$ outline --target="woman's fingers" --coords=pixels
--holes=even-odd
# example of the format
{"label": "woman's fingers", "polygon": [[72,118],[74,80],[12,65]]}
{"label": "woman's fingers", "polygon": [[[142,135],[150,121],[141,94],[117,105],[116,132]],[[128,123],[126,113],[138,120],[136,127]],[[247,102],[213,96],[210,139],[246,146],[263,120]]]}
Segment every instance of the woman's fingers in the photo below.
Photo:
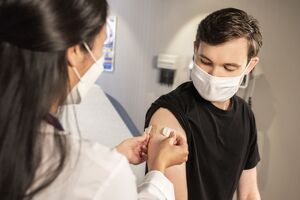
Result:
{"label": "woman's fingers", "polygon": [[147,160],[147,156],[148,157],[146,153],[144,151],[143,153],[142,151],[141,156],[142,161],[143,161]]}
{"label": "woman's fingers", "polygon": [[175,143],[176,145],[176,134],[172,131],[169,136],[169,138],[168,136],[170,144],[174,145]]}

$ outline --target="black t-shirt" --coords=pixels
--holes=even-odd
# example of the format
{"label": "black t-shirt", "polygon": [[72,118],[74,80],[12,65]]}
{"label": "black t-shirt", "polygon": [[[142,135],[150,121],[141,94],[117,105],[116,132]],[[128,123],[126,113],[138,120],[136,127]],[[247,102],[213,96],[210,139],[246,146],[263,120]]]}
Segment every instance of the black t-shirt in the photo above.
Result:
{"label": "black t-shirt", "polygon": [[250,169],[256,166],[260,159],[257,144],[257,136],[255,120],[253,113],[245,101],[237,96],[231,97],[231,104],[229,109],[225,111],[216,107],[210,102],[203,99],[196,90],[192,82],[187,82],[168,94],[162,96],[152,104],[146,115],[145,127],[147,127],[153,114],[161,107],[169,110],[177,119],[186,133],[189,149],[189,158],[186,165],[187,183],[189,200],[227,200],[232,199],[242,172],[245,169]]}

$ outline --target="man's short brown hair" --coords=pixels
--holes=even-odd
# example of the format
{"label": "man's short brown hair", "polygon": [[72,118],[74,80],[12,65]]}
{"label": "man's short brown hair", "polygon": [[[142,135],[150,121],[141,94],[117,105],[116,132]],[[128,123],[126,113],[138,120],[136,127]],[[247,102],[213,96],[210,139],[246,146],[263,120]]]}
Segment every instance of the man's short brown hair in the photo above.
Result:
{"label": "man's short brown hair", "polygon": [[232,40],[232,39],[245,38],[248,40],[248,59],[250,59],[258,54],[259,50],[262,45],[262,36],[260,30],[258,21],[244,11],[234,8],[226,8],[214,12],[207,16],[205,19],[201,21],[198,27],[195,43],[195,48],[198,48],[200,42],[204,42],[213,45],[217,45]]}

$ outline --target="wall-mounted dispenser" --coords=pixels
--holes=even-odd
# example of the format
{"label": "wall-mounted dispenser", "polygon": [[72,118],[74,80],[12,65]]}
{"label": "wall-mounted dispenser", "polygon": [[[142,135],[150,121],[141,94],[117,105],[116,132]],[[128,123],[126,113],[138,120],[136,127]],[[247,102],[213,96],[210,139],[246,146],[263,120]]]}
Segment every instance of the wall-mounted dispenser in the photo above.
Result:
{"label": "wall-mounted dispenser", "polygon": [[178,57],[177,55],[165,54],[159,54],[158,57],[157,62],[157,66],[160,70],[160,76],[159,81],[161,84],[165,84],[169,86],[173,85],[174,81],[175,74],[176,70],[176,65]]}

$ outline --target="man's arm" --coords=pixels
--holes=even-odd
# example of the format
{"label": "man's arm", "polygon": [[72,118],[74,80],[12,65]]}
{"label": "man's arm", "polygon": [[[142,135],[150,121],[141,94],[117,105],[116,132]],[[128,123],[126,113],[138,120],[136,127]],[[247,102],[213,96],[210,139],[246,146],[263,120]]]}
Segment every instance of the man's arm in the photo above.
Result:
{"label": "man's arm", "polygon": [[[169,110],[163,108],[159,108],[153,115],[150,121],[150,125],[156,125],[158,131],[157,131],[155,136],[151,137],[152,143],[151,141],[151,145],[148,146],[148,151],[154,152],[158,149],[157,146],[158,145],[160,140],[163,140],[165,136],[159,133],[161,132],[163,128],[167,127],[172,129],[175,130],[175,134],[182,137],[182,138],[186,140],[186,136],[185,132],[175,117]],[[181,165],[179,165],[173,166],[166,169],[165,174],[168,179],[173,183],[174,187],[176,200],[187,200],[188,198],[187,190],[186,175],[186,167],[185,163]]]}
{"label": "man's arm", "polygon": [[261,199],[260,196],[257,183],[257,170],[255,166],[254,168],[247,170],[243,170],[242,174],[240,178],[239,183],[237,190],[237,199],[240,200],[259,200]]}

